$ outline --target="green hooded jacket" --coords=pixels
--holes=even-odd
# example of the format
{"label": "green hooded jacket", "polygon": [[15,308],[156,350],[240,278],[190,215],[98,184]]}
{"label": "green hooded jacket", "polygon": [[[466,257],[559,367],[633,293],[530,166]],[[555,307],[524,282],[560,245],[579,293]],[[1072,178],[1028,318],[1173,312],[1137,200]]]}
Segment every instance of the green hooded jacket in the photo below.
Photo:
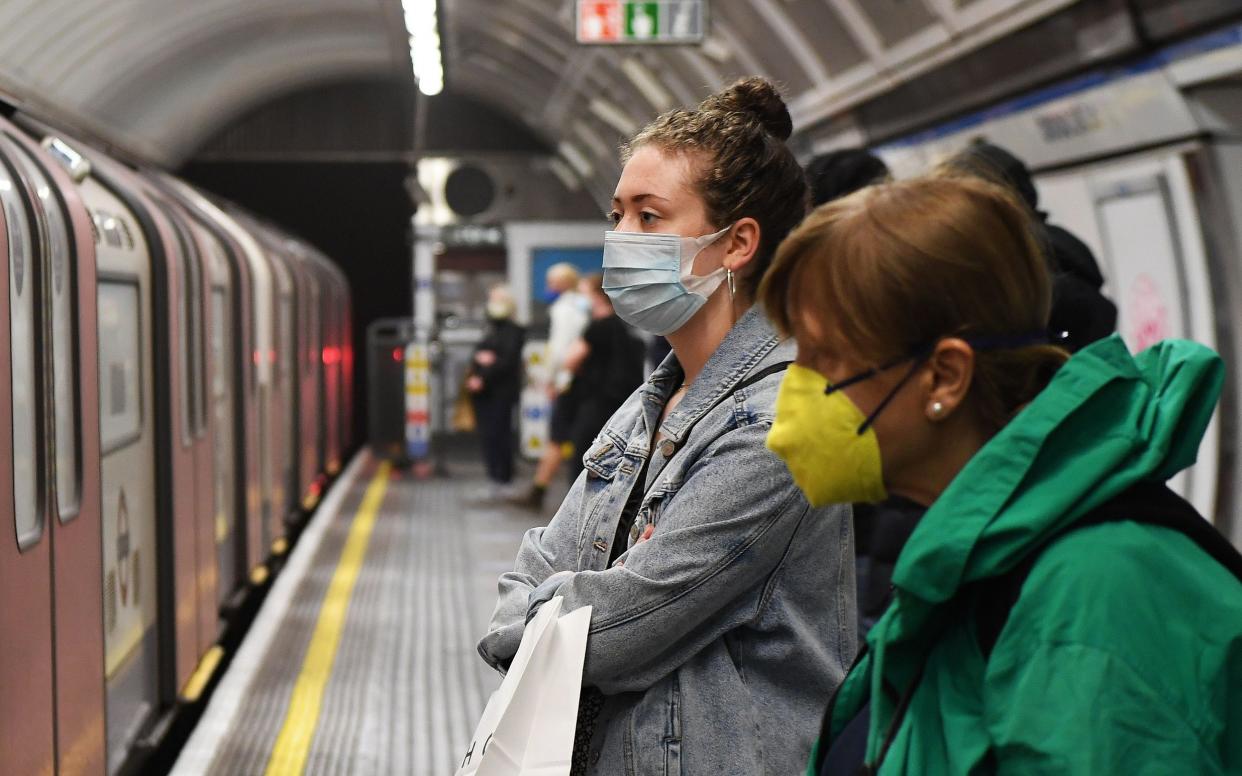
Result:
{"label": "green hooded jacket", "polygon": [[1035,563],[986,662],[978,645],[968,583],[1002,575],[1057,531],[1140,480],[1163,482],[1192,463],[1223,383],[1223,364],[1215,352],[1186,341],[1164,341],[1133,358],[1117,336],[1086,347],[1065,364],[1044,391],[972,458],[925,515],[899,557],[893,577],[895,601],[867,637],[868,649],[845,680],[832,709],[832,736],[872,700],[866,761],[875,763],[899,701],[925,667],[878,773],[928,776],[990,772],[1018,774],[1242,774],[1242,583],[1186,536],[1170,529],[1124,521],[1081,528],[1053,541]]}

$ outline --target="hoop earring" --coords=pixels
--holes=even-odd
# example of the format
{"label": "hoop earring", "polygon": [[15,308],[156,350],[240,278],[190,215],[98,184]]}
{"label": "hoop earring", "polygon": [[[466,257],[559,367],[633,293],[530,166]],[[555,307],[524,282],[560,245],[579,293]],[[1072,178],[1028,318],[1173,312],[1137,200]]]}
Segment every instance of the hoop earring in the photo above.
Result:
{"label": "hoop earring", "polygon": [[731,299],[732,300],[735,296],[735,276],[731,269],[726,269],[726,277]]}

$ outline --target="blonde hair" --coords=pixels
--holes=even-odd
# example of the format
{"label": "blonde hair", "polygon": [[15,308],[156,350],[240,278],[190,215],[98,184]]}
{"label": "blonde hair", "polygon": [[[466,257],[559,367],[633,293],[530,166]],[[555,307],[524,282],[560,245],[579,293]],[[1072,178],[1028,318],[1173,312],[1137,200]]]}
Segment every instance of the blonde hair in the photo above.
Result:
{"label": "blonde hair", "polygon": [[550,266],[546,272],[546,278],[549,280],[557,280],[562,281],[566,286],[571,288],[578,283],[580,278],[579,271],[572,263],[566,262],[559,262]]}
{"label": "blonde hair", "polygon": [[[1051,305],[1051,282],[1028,211],[1006,190],[977,178],[942,174],[873,186],[815,209],[780,247],[759,294],[772,321],[787,335],[796,322],[811,316],[828,345],[876,364],[913,352],[949,335],[970,338],[1013,338],[1045,333]],[[1067,357],[1065,350],[1047,344],[1007,348],[977,348],[970,396],[982,422],[995,432],[1040,391]]]}

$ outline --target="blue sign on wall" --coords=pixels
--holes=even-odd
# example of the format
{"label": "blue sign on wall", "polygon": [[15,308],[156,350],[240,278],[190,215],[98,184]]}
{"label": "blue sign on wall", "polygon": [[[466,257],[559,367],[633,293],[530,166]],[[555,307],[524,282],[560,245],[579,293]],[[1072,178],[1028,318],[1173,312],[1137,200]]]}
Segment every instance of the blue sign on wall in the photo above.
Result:
{"label": "blue sign on wall", "polygon": [[563,262],[574,265],[582,275],[602,272],[603,247],[587,247],[585,248],[536,248],[532,253],[530,288],[532,292],[531,308],[532,320],[542,321],[546,319],[546,305],[544,301],[546,273],[552,265]]}

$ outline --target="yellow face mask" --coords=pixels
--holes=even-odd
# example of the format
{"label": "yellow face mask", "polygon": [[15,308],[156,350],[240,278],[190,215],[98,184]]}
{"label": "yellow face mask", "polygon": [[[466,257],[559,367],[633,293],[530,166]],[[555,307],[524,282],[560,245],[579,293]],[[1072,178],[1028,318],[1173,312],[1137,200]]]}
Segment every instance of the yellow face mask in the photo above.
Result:
{"label": "yellow face mask", "polygon": [[826,394],[827,379],[812,369],[792,363],[782,380],[775,408],[775,421],[766,439],[766,447],[783,459],[790,471],[796,484],[812,506],[819,507],[827,504],[883,501],[887,496],[883,481],[880,451],[876,435],[868,420],[851,400],[839,390]]}

